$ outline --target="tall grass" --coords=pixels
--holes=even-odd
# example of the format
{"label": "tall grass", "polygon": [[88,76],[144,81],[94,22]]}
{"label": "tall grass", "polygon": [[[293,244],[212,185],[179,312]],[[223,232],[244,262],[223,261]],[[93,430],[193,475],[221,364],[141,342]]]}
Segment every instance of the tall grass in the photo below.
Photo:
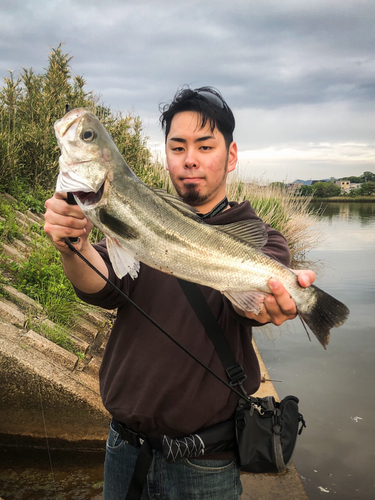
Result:
{"label": "tall grass", "polygon": [[54,188],[58,171],[58,160],[60,153],[54,134],[53,124],[64,115],[66,103],[72,108],[83,107],[97,114],[122,151],[126,151],[126,156],[130,165],[136,172],[145,163],[149,163],[150,154],[147,148],[141,120],[131,114],[124,116],[120,113],[112,113],[110,109],[100,105],[99,100],[92,91],[85,91],[86,82],[82,76],[72,76],[70,64],[72,57],[63,53],[61,43],[56,49],[52,47],[48,57],[48,66],[43,74],[35,74],[33,69],[22,69],[17,77],[12,71],[4,80],[4,84],[0,92],[0,190],[7,191],[19,198],[19,185],[39,199],[41,189],[48,191]]}
{"label": "tall grass", "polygon": [[263,221],[282,233],[287,240],[291,253],[292,265],[296,268],[302,266],[306,258],[306,252],[315,247],[322,241],[322,234],[316,230],[315,226],[319,218],[319,211],[310,204],[311,197],[297,197],[291,192],[281,186],[275,185],[261,185],[255,181],[251,182],[241,180],[237,177],[232,177],[228,183],[227,194],[229,199],[240,202],[245,200],[249,200],[255,211]]}

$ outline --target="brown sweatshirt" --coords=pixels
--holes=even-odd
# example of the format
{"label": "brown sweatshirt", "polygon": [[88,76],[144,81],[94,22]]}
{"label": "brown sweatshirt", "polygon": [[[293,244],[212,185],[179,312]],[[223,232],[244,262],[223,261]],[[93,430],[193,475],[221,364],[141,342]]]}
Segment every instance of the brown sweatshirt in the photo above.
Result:
{"label": "brown sweatshirt", "polygon": [[[77,295],[88,303],[111,309],[118,308],[117,317],[108,341],[100,370],[100,387],[103,403],[112,416],[134,430],[155,437],[166,434],[172,437],[186,436],[198,430],[232,417],[239,398],[192,359],[145,318],[115,290],[107,284],[100,292],[88,295],[77,290]],[[227,381],[226,374],[212,344],[182,291],[176,278],[141,264],[138,278],[132,280],[128,275],[121,279],[116,277],[109,260],[105,240],[95,246],[108,266],[110,279],[139,306],[171,335],[222,378]],[[260,326],[257,322],[242,317],[235,312],[229,300],[216,290],[199,286],[227,338],[237,361],[242,365],[247,376],[244,386],[249,394],[255,393],[260,383],[260,370],[252,344],[252,326]],[[209,224],[221,225],[241,220],[258,218],[248,201],[240,204],[231,202],[231,209],[204,221]],[[290,257],[286,241],[280,233],[267,226],[268,241],[262,251],[288,267]]]}

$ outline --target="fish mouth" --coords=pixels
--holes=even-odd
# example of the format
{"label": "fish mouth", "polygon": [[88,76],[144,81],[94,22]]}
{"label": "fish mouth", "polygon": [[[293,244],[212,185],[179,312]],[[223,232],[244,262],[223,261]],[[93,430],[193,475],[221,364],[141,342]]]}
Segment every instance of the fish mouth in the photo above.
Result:
{"label": "fish mouth", "polygon": [[57,136],[58,140],[64,136],[68,133],[71,139],[74,139],[74,137],[78,124],[83,116],[87,114],[87,110],[82,108],[78,108],[71,111],[62,118],[56,121],[54,126]]}
{"label": "fish mouth", "polygon": [[72,194],[78,198],[81,204],[85,206],[94,205],[98,203],[101,199],[103,195],[106,179],[105,179],[103,183],[97,192],[85,192],[81,191],[73,192]]}

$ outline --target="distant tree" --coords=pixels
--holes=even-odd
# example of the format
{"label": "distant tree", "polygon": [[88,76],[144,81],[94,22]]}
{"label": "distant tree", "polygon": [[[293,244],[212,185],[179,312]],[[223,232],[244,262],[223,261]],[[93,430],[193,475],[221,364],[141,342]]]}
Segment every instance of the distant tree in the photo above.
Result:
{"label": "distant tree", "polygon": [[331,182],[319,182],[312,185],[313,197],[323,198],[337,196],[341,195],[341,191],[340,187],[335,184]]}
{"label": "distant tree", "polygon": [[357,189],[351,189],[349,193],[349,196],[353,198],[360,194],[359,192],[360,190],[359,188]]}
{"label": "distant tree", "polygon": [[358,189],[358,194],[362,195],[363,196],[369,196],[375,194],[375,182],[367,182],[362,184],[360,189]]}
{"label": "distant tree", "polygon": [[310,196],[314,193],[313,192],[312,186],[308,185],[303,185],[301,186],[300,187],[298,193],[301,196]]}
{"label": "distant tree", "polygon": [[375,182],[375,174],[371,172],[367,171],[360,176],[361,180],[360,182]]}
{"label": "distant tree", "polygon": [[341,180],[350,180],[351,183],[359,183],[363,182],[363,179],[361,177],[355,176],[348,176],[338,179]]}
{"label": "distant tree", "polygon": [[375,182],[375,174],[369,171],[365,171],[361,176],[346,176],[339,179],[340,180],[350,180],[351,183],[356,183],[371,182]]}

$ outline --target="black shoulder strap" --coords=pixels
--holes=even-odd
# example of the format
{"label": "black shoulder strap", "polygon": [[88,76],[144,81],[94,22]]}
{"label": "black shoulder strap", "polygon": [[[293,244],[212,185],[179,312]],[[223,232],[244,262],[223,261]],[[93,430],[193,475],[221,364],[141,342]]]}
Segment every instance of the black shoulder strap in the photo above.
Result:
{"label": "black shoulder strap", "polygon": [[202,324],[215,348],[228,376],[231,386],[239,385],[244,393],[242,384],[247,377],[244,372],[242,366],[237,361],[230,347],[229,343],[199,288],[195,283],[188,282],[181,279],[177,279],[195,313]]}
{"label": "black shoulder strap", "polygon": [[151,447],[149,443],[146,438],[141,447],[137,458],[132,478],[129,487],[125,500],[140,500],[142,495],[143,488],[147,480],[147,476],[153,459],[153,452]]}

